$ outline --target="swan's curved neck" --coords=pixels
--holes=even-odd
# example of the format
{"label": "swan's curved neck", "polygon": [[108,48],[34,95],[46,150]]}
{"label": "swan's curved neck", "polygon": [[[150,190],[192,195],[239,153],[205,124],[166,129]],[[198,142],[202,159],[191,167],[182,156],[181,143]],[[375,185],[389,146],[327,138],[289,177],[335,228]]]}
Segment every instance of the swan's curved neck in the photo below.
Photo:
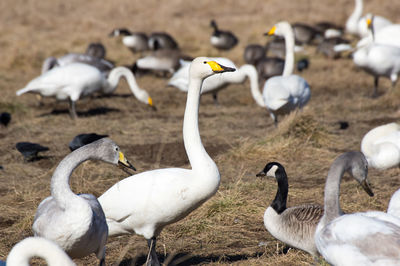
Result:
{"label": "swan's curved neck", "polygon": [[187,155],[193,170],[197,172],[202,172],[210,170],[213,171],[218,171],[217,166],[207,153],[202,143],[200,136],[198,122],[198,116],[200,97],[200,90],[203,80],[198,78],[190,78],[189,83],[186,106],[185,110],[183,126],[183,135],[184,143]]}
{"label": "swan's curved neck", "polygon": [[294,48],[295,42],[293,30],[289,23],[287,26],[282,29],[283,31],[283,35],[285,39],[286,52],[284,68],[282,76],[288,76],[292,74],[293,73],[294,63]]}
{"label": "swan's curved neck", "polygon": [[278,189],[275,198],[271,204],[271,207],[279,214],[280,214],[286,209],[286,205],[288,192],[288,183],[287,176],[284,170],[280,169],[275,173],[278,184]]}
{"label": "swan's curved neck", "polygon": [[38,238],[31,237],[24,240],[17,244],[12,250],[9,255],[7,259],[7,265],[12,266],[30,266],[30,259],[37,256],[45,259],[48,265],[61,265],[70,266],[75,265],[71,259],[55,244],[46,239]]}
{"label": "swan's curved neck", "polygon": [[243,73],[245,79],[246,75],[249,78],[250,82],[251,93],[253,97],[253,98],[259,106],[264,107],[265,107],[265,104],[261,93],[259,87],[258,79],[258,75],[257,71],[253,65],[246,64],[241,67],[235,72],[242,73]]}
{"label": "swan's curved neck", "polygon": [[339,197],[340,193],[340,183],[346,169],[346,162],[344,157],[340,157],[336,159],[330,168],[326,181],[324,192],[325,193],[324,198],[324,214],[321,220],[320,225],[324,226],[334,219],[338,217],[343,214],[343,212],[340,207]]}
{"label": "swan's curved neck", "polygon": [[346,27],[350,32],[351,33],[355,34],[358,30],[358,23],[362,15],[363,9],[363,0],[355,0],[355,5],[354,9],[352,13],[349,17],[346,23]]}
{"label": "swan's curved neck", "polygon": [[136,98],[139,98],[139,95],[143,90],[139,87],[133,74],[130,70],[125,67],[116,67],[110,72],[107,80],[108,82],[108,88],[107,93],[109,93],[113,92],[116,88],[118,84],[121,77],[125,77],[125,79],[126,79],[130,89]]}
{"label": "swan's curved neck", "polygon": [[76,199],[80,199],[71,189],[69,184],[69,180],[71,175],[75,168],[85,161],[94,158],[94,154],[88,150],[93,149],[89,146],[85,146],[73,152],[68,155],[60,162],[55,171],[51,179],[51,194],[56,201],[58,206],[64,209],[70,204],[72,200]]}

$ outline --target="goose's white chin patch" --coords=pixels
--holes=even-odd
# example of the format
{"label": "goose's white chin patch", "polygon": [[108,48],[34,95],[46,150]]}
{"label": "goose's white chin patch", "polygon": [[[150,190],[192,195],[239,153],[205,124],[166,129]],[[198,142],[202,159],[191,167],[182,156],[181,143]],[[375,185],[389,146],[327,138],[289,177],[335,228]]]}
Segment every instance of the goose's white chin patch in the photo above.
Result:
{"label": "goose's white chin patch", "polygon": [[274,165],[268,170],[268,171],[266,175],[270,177],[275,177],[275,174],[278,168],[278,166]]}

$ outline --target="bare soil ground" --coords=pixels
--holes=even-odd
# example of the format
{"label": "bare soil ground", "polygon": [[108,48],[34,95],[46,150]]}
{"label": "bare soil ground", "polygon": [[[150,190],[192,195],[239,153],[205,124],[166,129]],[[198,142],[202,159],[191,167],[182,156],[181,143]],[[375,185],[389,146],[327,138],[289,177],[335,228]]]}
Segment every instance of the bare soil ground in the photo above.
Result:
{"label": "bare soil ground", "polygon": [[[150,93],[159,111],[154,111],[140,103],[130,94],[126,82],[122,82],[112,97],[100,97],[81,99],[77,104],[79,119],[73,123],[69,117],[67,103],[45,98],[42,105],[34,95],[15,96],[15,92],[40,73],[41,64],[47,56],[60,56],[67,52],[84,52],[89,42],[100,41],[107,47],[107,57],[120,65],[131,64],[136,58],[119,40],[108,38],[107,34],[115,27],[127,27],[134,31],[167,31],[175,37],[185,53],[194,56],[223,56],[231,58],[239,65],[243,64],[243,48],[250,43],[265,43],[264,33],[278,21],[314,23],[327,20],[342,25],[354,6],[352,0],[315,0],[281,1],[277,0],[229,1],[138,0],[93,1],[63,1],[1,0],[0,5],[0,111],[12,112],[12,120],[9,126],[0,128],[0,163],[4,168],[0,173],[0,259],[4,259],[14,244],[32,234],[31,228],[33,217],[39,202],[50,194],[50,179],[56,166],[69,152],[68,143],[76,134],[93,132],[110,135],[140,172],[163,167],[189,167],[182,140],[182,120],[187,94],[166,86],[167,79],[151,76],[144,76],[137,79],[139,85]],[[222,179],[221,185],[216,195],[185,219],[164,229],[159,238],[157,252],[166,265],[301,265],[313,263],[312,256],[294,249],[285,254],[283,244],[272,237],[263,226],[263,212],[275,196],[276,181],[256,179],[255,175],[267,162],[277,160],[286,167],[290,185],[288,206],[304,203],[322,203],[324,181],[331,163],[340,153],[350,150],[359,150],[362,137],[371,128],[388,122],[399,121],[399,88],[389,92],[389,82],[383,79],[379,90],[384,94],[375,100],[368,97],[372,92],[373,78],[356,69],[350,59],[329,60],[315,53],[315,47],[309,46],[302,55],[311,60],[310,68],[301,74],[312,86],[312,98],[303,112],[289,115],[275,128],[266,110],[257,106],[251,96],[248,83],[230,86],[219,94],[220,106],[215,106],[210,95],[202,96],[199,116],[201,135],[206,149],[218,164]],[[353,180],[345,178],[342,183],[341,203],[344,211],[385,210],[392,193],[400,187],[399,169],[380,171],[371,169],[369,175],[376,196],[370,199]],[[87,162],[74,171],[70,184],[76,193],[91,193],[98,196],[127,174],[113,166],[98,162]],[[106,263],[110,265],[142,265],[147,253],[146,241],[140,236],[126,236],[108,239]],[[240,39],[239,46],[228,52],[220,53],[209,45],[210,30],[209,23],[212,18],[216,19],[221,28],[232,30]],[[365,0],[365,9],[399,22],[400,1]],[[27,164],[15,148],[15,144],[20,141],[38,142],[50,148],[41,159]],[[95,255],[76,261],[80,265],[97,265]],[[339,121],[347,121],[350,126],[345,130],[339,130]]]}

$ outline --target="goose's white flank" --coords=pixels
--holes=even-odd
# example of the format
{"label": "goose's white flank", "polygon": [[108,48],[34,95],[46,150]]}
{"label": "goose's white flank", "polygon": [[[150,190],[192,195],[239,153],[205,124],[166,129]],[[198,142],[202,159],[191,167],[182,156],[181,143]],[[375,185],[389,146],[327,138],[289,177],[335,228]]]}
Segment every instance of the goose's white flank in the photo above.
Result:
{"label": "goose's white flank", "polygon": [[69,180],[73,170],[86,160],[93,159],[101,160],[115,165],[119,164],[134,169],[124,156],[117,145],[110,138],[104,138],[89,144],[88,144],[72,152],[63,159],[57,167],[51,179],[51,196],[43,200],[38,207],[34,220],[32,228],[35,236],[43,237],[51,240],[55,242],[73,258],[79,258],[95,253],[100,261],[100,265],[104,265],[105,253],[105,246],[108,234],[108,229],[105,217],[101,206],[96,198],[90,194],[83,194],[77,195],[71,191],[69,184]]}
{"label": "goose's white flank", "polygon": [[183,138],[185,147],[192,169],[172,168],[161,169],[140,173],[127,178],[117,183],[99,197],[99,201],[103,208],[107,221],[110,236],[135,233],[143,236],[147,239],[149,247],[148,265],[159,265],[155,248],[156,238],[165,226],[181,220],[215,194],[220,184],[220,176],[217,166],[207,153],[201,141],[198,124],[198,115],[201,85],[205,78],[214,74],[235,70],[235,69],[223,66],[205,57],[198,57],[191,63],[189,75],[190,79],[183,125]]}
{"label": "goose's white flank", "polygon": [[43,96],[54,97],[59,100],[69,100],[70,104],[69,112],[72,118],[76,118],[75,102],[81,98],[99,91],[108,94],[112,93],[116,88],[121,77],[125,77],[133,94],[138,100],[153,107],[153,103],[152,99],[145,90],[141,89],[136,82],[135,78],[130,70],[124,67],[117,67],[112,70],[107,77],[97,68],[87,64],[79,63],[72,63],[64,66],[54,68],[29,82],[24,89],[20,89],[15,93],[19,96],[28,92],[41,94]]}

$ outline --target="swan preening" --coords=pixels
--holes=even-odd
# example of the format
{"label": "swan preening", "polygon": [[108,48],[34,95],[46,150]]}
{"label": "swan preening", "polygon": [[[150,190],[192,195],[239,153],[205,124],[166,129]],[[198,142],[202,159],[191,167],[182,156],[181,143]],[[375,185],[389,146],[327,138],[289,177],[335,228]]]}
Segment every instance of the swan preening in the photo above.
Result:
{"label": "swan preening", "polygon": [[276,238],[289,245],[303,250],[316,257],[319,255],[315,245],[314,239],[314,235],[317,225],[323,214],[323,207],[316,204],[306,204],[288,208],[286,206],[288,191],[288,181],[285,169],[282,165],[276,162],[269,162],[257,176],[267,176],[276,178],[278,185],[278,189],[275,197],[272,203],[266,210],[264,214],[264,224],[267,230]]}
{"label": "swan preening", "polygon": [[267,34],[270,35],[276,35],[285,37],[286,51],[286,55],[284,69],[282,76],[276,76],[268,79],[264,85],[263,94],[264,103],[276,125],[278,121],[278,115],[286,114],[297,108],[302,108],[309,100],[311,96],[310,88],[307,82],[301,77],[297,75],[293,75],[294,59],[294,37],[292,28],[288,22],[283,21],[275,25]]}
{"label": "swan preening", "polygon": [[51,179],[51,196],[43,200],[38,207],[32,227],[35,236],[40,236],[55,242],[73,258],[79,258],[94,253],[100,261],[100,265],[104,265],[105,253],[105,246],[108,234],[108,229],[105,217],[101,206],[96,198],[90,194],[83,194],[77,195],[73,193],[69,185],[69,180],[73,170],[85,161],[90,159],[101,160],[116,165],[118,164],[135,170],[125,157],[116,144],[110,138],[104,138],[82,147],[72,152],[63,159],[57,167]]}
{"label": "swan preening", "polygon": [[16,244],[11,250],[7,258],[6,266],[29,266],[30,259],[34,257],[39,257],[44,259],[49,266],[77,266],[60,247],[54,242],[44,238],[38,237],[28,237]]}
{"label": "swan preening", "polygon": [[219,186],[220,176],[217,166],[207,153],[201,141],[198,125],[198,114],[200,98],[200,91],[202,83],[205,78],[214,74],[236,70],[229,67],[225,67],[205,57],[198,57],[191,62],[189,73],[189,87],[183,125],[183,137],[185,147],[192,169],[170,168],[154,170],[140,173],[124,179],[114,185],[102,195],[98,199],[104,211],[109,229],[109,236],[134,233],[144,236],[147,240],[149,246],[148,265],[159,265],[155,247],[157,237],[165,226],[181,220],[215,194]]}
{"label": "swan preening", "polygon": [[363,137],[361,144],[361,150],[366,157],[369,165],[371,167],[382,170],[390,168],[400,166],[400,125],[396,123],[390,123],[388,124],[382,125],[372,129]]}
{"label": "swan preening", "polygon": [[115,90],[121,77],[125,77],[132,92],[138,100],[153,107],[152,99],[145,90],[141,89],[137,84],[133,73],[128,69],[124,67],[117,67],[111,70],[107,78],[98,68],[82,63],[73,63],[54,68],[29,82],[25,88],[16,91],[17,97],[27,92],[38,93],[44,96],[50,96],[54,97],[58,100],[69,100],[70,106],[69,111],[72,118],[76,118],[77,114],[75,108],[75,102],[82,97],[98,92],[109,94]]}

